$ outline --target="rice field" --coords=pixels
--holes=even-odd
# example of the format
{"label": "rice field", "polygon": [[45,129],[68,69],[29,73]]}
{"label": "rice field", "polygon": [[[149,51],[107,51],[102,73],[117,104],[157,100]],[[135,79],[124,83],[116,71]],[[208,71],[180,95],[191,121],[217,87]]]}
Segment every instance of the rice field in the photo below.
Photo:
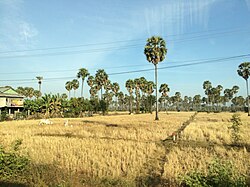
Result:
{"label": "rice field", "polygon": [[[159,113],[160,121],[154,121],[154,115],[150,114],[100,116],[69,119],[56,118],[51,120],[54,124],[39,126],[39,120],[31,120],[0,122],[0,141],[2,145],[7,147],[12,142],[17,139],[21,139],[23,143],[21,147],[21,153],[30,157],[32,163],[36,166],[48,166],[42,172],[34,169],[33,176],[33,186],[48,186],[54,184],[69,186],[98,186],[102,183],[95,184],[86,182],[83,177],[93,180],[100,179],[118,179],[125,182],[118,185],[127,186],[138,186],[137,181],[140,177],[151,176],[157,176],[167,181],[169,185],[178,185],[177,178],[191,170],[196,169],[206,170],[207,164],[215,157],[219,157],[230,160],[234,163],[241,173],[249,175],[250,167],[250,154],[248,149],[244,147],[240,148],[229,147],[231,143],[230,131],[227,129],[230,124],[231,113],[198,113],[195,118],[182,134],[181,141],[186,143],[180,143],[163,144],[162,140],[166,139],[194,114],[194,112],[170,112],[166,113]],[[249,145],[250,121],[246,114],[241,113],[241,118],[243,123],[240,134],[244,145]],[[65,119],[69,121],[69,125],[65,127],[64,123]],[[54,175],[54,178],[50,178],[49,175]],[[47,169],[53,167],[57,169]]]}

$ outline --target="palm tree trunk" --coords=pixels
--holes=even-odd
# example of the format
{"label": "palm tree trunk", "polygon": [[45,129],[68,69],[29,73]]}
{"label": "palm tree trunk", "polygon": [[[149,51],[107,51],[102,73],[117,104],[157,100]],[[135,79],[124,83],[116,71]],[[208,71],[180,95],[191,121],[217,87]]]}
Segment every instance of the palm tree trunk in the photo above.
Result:
{"label": "palm tree trunk", "polygon": [[130,95],[130,99],[129,108],[130,114],[132,114],[132,95]]}
{"label": "palm tree trunk", "polygon": [[81,97],[83,97],[83,89],[84,79],[82,79],[82,83],[81,92]]}
{"label": "palm tree trunk", "polygon": [[102,91],[102,86],[101,88],[101,101],[103,98],[102,94],[103,96]]}
{"label": "palm tree trunk", "polygon": [[248,112],[248,116],[250,116],[249,102],[249,94],[248,83],[248,79],[246,79],[246,83],[247,95],[247,100]]}
{"label": "palm tree trunk", "polygon": [[41,94],[41,83],[39,83],[39,91]]}
{"label": "palm tree trunk", "polygon": [[159,120],[158,113],[158,87],[157,72],[157,64],[155,64],[155,76],[156,90],[155,89],[156,93],[156,113],[155,120]]}

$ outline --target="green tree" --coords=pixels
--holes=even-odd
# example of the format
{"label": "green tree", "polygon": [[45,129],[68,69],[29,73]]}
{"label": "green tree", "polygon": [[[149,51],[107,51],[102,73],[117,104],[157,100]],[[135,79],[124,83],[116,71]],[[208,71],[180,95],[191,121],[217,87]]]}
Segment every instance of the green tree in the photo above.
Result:
{"label": "green tree", "polygon": [[66,90],[69,92],[68,95],[69,100],[70,98],[70,92],[73,88],[72,83],[71,81],[67,81],[65,85]]}
{"label": "green tree", "polygon": [[[153,93],[156,86],[154,82],[152,81],[148,81],[146,85],[147,100],[148,107],[147,107],[150,113],[152,113],[152,104],[153,106],[152,102],[154,99],[152,96]],[[157,100],[156,102],[158,102]]]}
{"label": "green tree", "polygon": [[163,61],[165,58],[167,51],[166,44],[162,37],[154,36],[152,37],[147,39],[147,42],[144,49],[144,54],[145,54],[148,61],[149,62],[154,64],[155,68],[155,72],[156,96],[156,113],[155,120],[159,120],[158,113],[158,89],[157,84],[158,86],[157,73],[157,67],[158,63]]}
{"label": "green tree", "polygon": [[240,76],[245,79],[246,83],[247,97],[247,102],[248,112],[248,116],[250,116],[249,99],[248,83],[248,79],[250,75],[250,62],[244,62],[242,63],[238,66],[238,70],[237,71],[239,76]]}
{"label": "green tree", "polygon": [[79,72],[77,74],[77,78],[81,78],[82,79],[81,92],[81,97],[83,97],[83,91],[84,81],[86,77],[90,75],[87,69],[83,68],[79,69]]}
{"label": "green tree", "polygon": [[111,88],[116,98],[116,106],[115,110],[117,110],[118,99],[118,95],[120,88],[119,84],[116,82],[115,81],[112,85],[112,88]]}
{"label": "green tree", "polygon": [[211,94],[212,96],[211,92],[212,94],[211,88],[212,90],[212,85],[210,81],[206,80],[208,81],[204,81],[203,86],[204,91],[205,89],[205,94],[207,95],[207,99],[206,104],[208,104],[208,106],[211,102]]}
{"label": "green tree", "polygon": [[75,96],[75,92],[79,87],[79,81],[77,79],[73,79],[71,83],[72,83],[72,87],[74,91],[74,98]]}
{"label": "green tree", "polygon": [[133,111],[132,112],[133,104],[133,91],[135,87],[134,81],[131,79],[130,79],[126,81],[125,86],[126,87],[128,91],[130,96],[129,103],[129,109],[130,115]]}
{"label": "green tree", "polygon": [[100,89],[101,91],[101,100],[103,96],[102,95],[102,89],[104,85],[105,85],[108,80],[108,76],[106,72],[105,73],[104,69],[101,69],[97,70],[97,71],[95,75],[95,83],[99,86],[97,87],[99,91]]}

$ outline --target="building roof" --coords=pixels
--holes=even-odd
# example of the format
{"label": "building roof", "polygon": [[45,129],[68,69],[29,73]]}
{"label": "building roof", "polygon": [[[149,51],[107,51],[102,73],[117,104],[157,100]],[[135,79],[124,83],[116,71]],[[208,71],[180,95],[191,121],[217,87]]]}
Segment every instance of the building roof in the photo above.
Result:
{"label": "building roof", "polygon": [[13,88],[9,86],[4,86],[6,87],[0,87],[0,97],[14,97],[23,98],[25,97],[21,95],[16,92]]}

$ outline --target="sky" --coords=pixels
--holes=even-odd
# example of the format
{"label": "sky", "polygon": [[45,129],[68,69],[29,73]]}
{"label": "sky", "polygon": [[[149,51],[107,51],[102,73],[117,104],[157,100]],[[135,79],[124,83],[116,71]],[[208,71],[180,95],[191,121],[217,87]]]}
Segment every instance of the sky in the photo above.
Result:
{"label": "sky", "polygon": [[[30,86],[38,90],[37,76],[43,76],[42,93],[67,93],[64,83],[75,78],[79,68],[86,68],[93,76],[97,69],[104,69],[109,75],[110,82],[118,82],[123,92],[127,93],[125,86],[126,80],[138,78],[143,76],[148,80],[154,80],[154,66],[147,61],[143,51],[148,37],[155,36],[160,36],[166,41],[167,51],[165,60],[159,64],[158,79],[159,84],[168,83],[170,90],[170,96],[180,91],[183,95],[192,96],[198,94],[205,95],[201,84],[208,79],[214,87],[220,84],[225,89],[238,85],[240,89],[238,94],[246,97],[246,88],[244,80],[237,73],[238,64],[250,60],[250,0],[159,0],[155,1],[149,0],[95,0],[91,1],[83,0],[45,0],[41,1],[25,0],[0,0],[0,86],[10,85],[14,88]],[[84,96],[89,97],[89,88],[85,82]],[[152,69],[149,71],[129,72],[145,69]],[[80,88],[76,94],[80,97]],[[194,62],[198,64],[186,65]]]}

